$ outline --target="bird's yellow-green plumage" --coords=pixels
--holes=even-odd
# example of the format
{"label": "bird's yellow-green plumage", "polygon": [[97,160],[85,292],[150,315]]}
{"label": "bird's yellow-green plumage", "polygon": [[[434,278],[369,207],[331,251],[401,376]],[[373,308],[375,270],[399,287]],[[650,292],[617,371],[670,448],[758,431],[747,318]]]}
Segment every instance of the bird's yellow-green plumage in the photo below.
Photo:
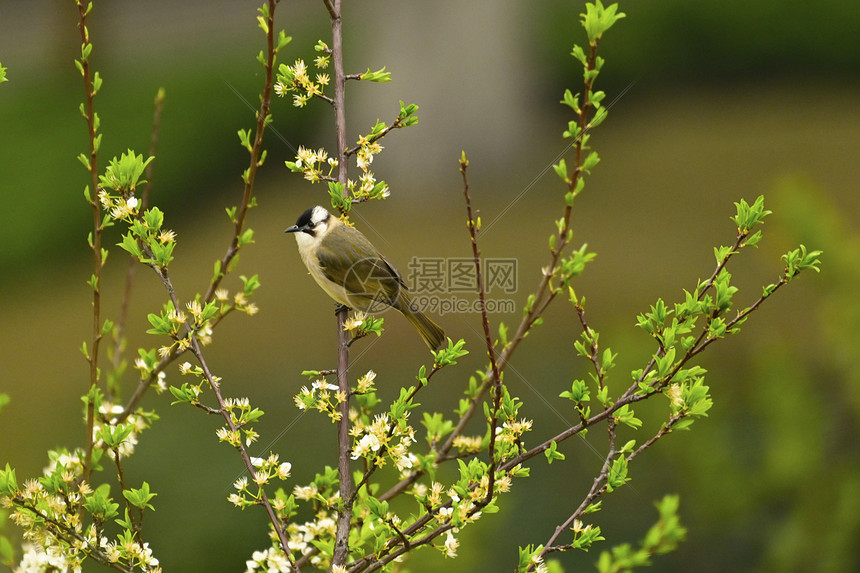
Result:
{"label": "bird's yellow-green plumage", "polygon": [[417,330],[431,350],[438,350],[445,341],[444,331],[415,307],[405,284],[397,272],[361,232],[343,223],[320,206],[308,210],[300,216],[296,224],[285,230],[295,234],[301,258],[314,279],[325,292],[337,302],[355,310],[371,313],[378,312],[389,306],[399,311]]}

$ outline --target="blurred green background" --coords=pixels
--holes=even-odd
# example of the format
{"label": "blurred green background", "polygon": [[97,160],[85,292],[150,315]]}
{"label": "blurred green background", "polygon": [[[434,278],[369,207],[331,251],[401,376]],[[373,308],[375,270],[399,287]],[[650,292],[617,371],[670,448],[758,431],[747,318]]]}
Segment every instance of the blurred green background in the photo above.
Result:
{"label": "blurred green background", "polygon": [[[752,301],[781,271],[779,255],[801,243],[825,251],[822,274],[802,277],[754,314],[741,335],[713,347],[703,358],[715,403],[709,418],[658,443],[632,467],[633,485],[607,498],[595,520],[611,543],[637,542],[656,518],[653,501],[678,491],[688,538],[678,551],[654,562],[660,571],[848,571],[860,569],[860,443],[858,379],[860,247],[856,157],[860,154],[860,4],[852,0],[684,2],[622,2],[627,17],[608,33],[600,49],[607,62],[598,84],[613,102],[609,118],[590,140],[602,158],[576,208],[575,239],[600,254],[576,288],[588,297],[590,323],[620,356],[613,387],[627,387],[629,371],[645,363],[652,347],[633,319],[659,296],[670,302],[713,270],[712,247],[733,241],[732,202],[765,193],[771,215],[759,250],[742,254],[734,268],[740,306]],[[538,278],[548,234],[562,202],[562,189],[549,166],[567,145],[560,136],[569,117],[557,102],[566,86],[577,92],[581,77],[569,48],[584,39],[577,21],[582,2],[408,2],[369,0],[345,4],[347,71],[388,67],[393,83],[349,86],[350,139],[379,119],[392,121],[400,99],[419,104],[420,125],[388,136],[372,170],[391,185],[392,198],[360,210],[359,225],[405,274],[410,257],[469,257],[457,157],[466,149],[474,200],[488,229],[480,241],[485,256],[519,259],[516,314],[491,316],[512,325]],[[81,195],[87,176],[75,157],[86,148],[85,126],[77,111],[83,92],[72,60],[79,50],[75,5],[69,1],[0,2],[0,59],[11,81],[0,86],[0,262],[2,390],[13,400],[0,414],[0,463],[11,462],[21,479],[41,473],[46,449],[83,443],[80,397],[87,387],[87,368],[77,349],[89,336],[91,258],[85,240],[92,219]],[[167,93],[151,198],[167,211],[166,224],[179,234],[174,277],[182,301],[205,289],[213,261],[223,254],[231,231],[223,209],[238,202],[247,155],[239,146],[235,130],[251,126],[262,76],[254,57],[262,46],[252,1],[97,3],[90,23],[94,64],[105,80],[96,102],[104,134],[100,163],[128,149],[147,151],[154,93],[163,86]],[[314,414],[301,416],[292,403],[304,369],[334,367],[332,304],[305,274],[292,239],[281,232],[307,206],[326,201],[322,187],[311,187],[282,166],[298,145],[333,148],[329,113],[320,102],[300,111],[279,99],[272,109],[280,138],[268,133],[269,159],[258,180],[259,208],[250,213],[257,243],[244,251],[238,273],[261,275],[258,317],[233,316],[219,328],[209,356],[229,395],[246,395],[266,411],[256,454],[272,448],[294,464],[294,483],[304,484],[325,464],[335,464],[334,428]],[[150,540],[167,571],[236,571],[267,539],[261,513],[235,511],[225,501],[241,468],[237,456],[215,442],[217,422],[150,393],[143,404],[162,415],[129,462],[127,480],[148,480],[159,496],[156,512],[146,517]],[[565,465],[534,463],[533,478],[518,482],[498,513],[461,532],[461,557],[452,562],[427,549],[410,562],[410,571],[510,571],[519,545],[544,542],[584,496],[601,461],[581,439],[564,444]],[[588,370],[571,346],[579,331],[572,310],[560,300],[512,361],[506,380],[536,425],[529,445],[560,432],[575,415],[554,398]],[[374,369],[386,397],[409,382],[428,355],[405,321],[386,315],[387,335],[356,348],[352,374]],[[473,352],[459,367],[443,371],[422,401],[429,408],[450,413],[470,372],[482,366],[478,314],[438,316],[451,337],[465,337]],[[322,2],[282,1],[277,22],[294,38],[281,61],[313,57],[312,45],[329,34]],[[146,318],[165,298],[157,279],[139,270],[130,317],[130,348],[154,346]],[[105,316],[116,317],[126,264],[118,249],[107,262]],[[560,556],[567,570],[588,570],[606,544],[589,553]],[[663,403],[639,406],[637,413],[657,424]],[[602,449],[601,429],[588,439]],[[180,382],[174,366],[167,381]]]}

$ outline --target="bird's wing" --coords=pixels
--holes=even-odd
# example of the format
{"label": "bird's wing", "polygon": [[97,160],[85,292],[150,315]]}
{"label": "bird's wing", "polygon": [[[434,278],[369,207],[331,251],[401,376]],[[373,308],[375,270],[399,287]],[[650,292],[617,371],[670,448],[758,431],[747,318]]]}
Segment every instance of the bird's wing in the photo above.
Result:
{"label": "bird's wing", "polygon": [[405,288],[405,284],[397,272],[376,250],[363,235],[349,228],[347,239],[329,245],[329,248],[318,248],[317,255],[322,272],[331,281],[342,286],[352,295],[370,299],[382,300],[390,305],[397,299],[400,289]]}

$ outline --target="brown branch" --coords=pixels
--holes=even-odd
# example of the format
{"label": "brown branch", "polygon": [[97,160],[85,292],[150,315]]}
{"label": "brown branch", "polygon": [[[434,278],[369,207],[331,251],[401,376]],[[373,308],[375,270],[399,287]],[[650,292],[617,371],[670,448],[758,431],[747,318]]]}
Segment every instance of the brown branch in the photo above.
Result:
{"label": "brown branch", "polygon": [[[371,144],[381,139],[393,130],[402,127],[400,117],[398,116],[391,125],[387,126],[383,130],[369,138],[366,143]],[[345,154],[347,157],[359,152],[360,146],[356,146],[346,150]],[[346,76],[346,79],[357,79],[361,76]]]}
{"label": "brown branch", "polygon": [[[337,312],[338,362],[337,377],[339,391],[347,398],[339,405],[340,417],[338,424],[338,474],[340,499],[342,504],[338,509],[332,565],[345,565],[349,556],[349,534],[351,529],[353,496],[351,483],[352,479],[350,465],[351,438],[349,432],[349,382],[348,375],[350,334],[343,329],[348,316],[347,307],[340,306]],[[338,166],[338,182],[344,185],[344,198],[348,197],[347,183],[348,179],[347,144],[345,102],[345,78],[343,56],[343,33],[341,11],[341,0],[323,0],[329,13],[332,37],[332,49],[334,96],[331,102],[334,113]]]}
{"label": "brown branch", "polygon": [[[98,198],[99,184],[97,161],[98,153],[96,139],[97,130],[93,100],[95,95],[89,62],[92,47],[87,29],[88,3],[77,0],[79,19],[78,27],[80,32],[82,52],[85,48],[90,51],[86,58],[82,57],[79,61],[85,89],[85,100],[83,107],[87,124],[89,146],[88,169],[90,176],[90,202],[93,218],[93,229],[91,245],[93,251],[94,263],[93,301],[92,345],[88,358],[90,369],[90,391],[97,386],[99,377],[98,359],[101,339],[101,285],[104,262],[102,254],[102,217],[100,203]],[[94,443],[93,432],[95,421],[95,406],[93,397],[88,395],[86,411],[86,437],[85,456],[83,462],[83,481],[89,481]]]}
{"label": "brown branch", "polygon": [[[124,352],[125,338],[125,330],[133,285],[138,261],[133,257],[129,256],[124,291],[116,324],[115,342],[112,369],[117,372],[121,364],[121,359]],[[154,100],[153,120],[148,157],[155,156],[160,133],[160,126],[164,100],[164,89],[159,89]],[[150,161],[145,168],[144,176],[146,183],[140,198],[139,212],[145,212],[148,207],[152,181],[152,175],[154,163]],[[108,391],[110,396],[111,389],[109,386]]]}
{"label": "brown branch", "polygon": [[687,415],[684,413],[679,413],[671,416],[669,420],[664,424],[656,434],[627,456],[628,463],[647,449],[668,433],[671,433],[673,426],[679,421]]}
{"label": "brown branch", "polygon": [[[600,473],[596,476],[588,493],[575,511],[561,524],[557,526],[553,534],[544,545],[544,547],[539,556],[542,557],[553,550],[554,544],[558,537],[572,525],[575,519],[578,519],[589,505],[606,491],[606,486],[611,470],[612,461],[617,452],[615,448],[615,426],[614,422],[610,421],[609,426],[610,437],[609,444],[609,449],[603,463]],[[534,566],[530,565],[527,571],[533,570]]]}
{"label": "brown branch", "polygon": [[338,509],[335,542],[332,564],[344,565],[349,555],[349,535],[352,518],[352,505],[354,501],[351,485],[352,479],[350,466],[351,438],[349,430],[349,382],[348,378],[349,356],[348,344],[349,340],[349,333],[343,328],[349,312],[344,307],[337,312],[338,343],[338,369],[337,374],[339,391],[348,397],[339,404],[340,419],[337,426],[338,432],[338,478],[340,499],[342,506]]}
{"label": "brown branch", "polygon": [[579,319],[581,325],[589,343],[589,352],[587,357],[594,368],[597,378],[598,388],[603,390],[604,384],[605,372],[598,356],[598,344],[594,338],[595,334],[593,330],[588,325],[585,315],[585,308],[577,301],[574,305],[575,310]]}
{"label": "brown branch", "polygon": [[[190,349],[200,364],[203,374],[213,391],[220,409],[220,413],[231,433],[238,432],[239,428],[234,424],[229,411],[225,408],[220,386],[211,372],[201,350],[199,341],[195,335],[191,335],[191,344]],[[264,488],[260,487],[260,501],[264,508],[275,531],[282,549],[289,560],[292,562],[291,551],[289,547],[286,532],[280,519],[277,515],[266,493]],[[235,447],[242,459],[246,469],[253,478],[255,470],[247,450],[240,441]]]}
{"label": "brown branch", "polygon": [[[269,114],[274,73],[273,72],[276,57],[274,15],[279,0],[268,0],[269,12],[267,23],[267,57],[265,65],[266,71],[263,91],[261,95],[261,105],[256,115],[256,128],[254,144],[251,149],[248,173],[243,192],[243,199],[234,224],[234,233],[227,251],[220,261],[220,273],[211,282],[204,298],[207,303],[211,301],[221,281],[226,276],[227,268],[239,251],[238,239],[242,232],[247,212],[251,205],[256,171],[260,164],[260,157],[262,153],[262,141],[267,119]],[[119,419],[124,419],[132,412],[157,376],[182,353],[174,351],[169,356],[162,358],[146,379],[142,377]],[[157,96],[150,156],[154,154],[154,147],[157,142],[161,106],[164,93],[160,90]],[[143,201],[144,208],[148,199],[150,171],[147,171],[147,185],[144,190]],[[173,287],[163,277],[157,268],[153,266],[170,294]],[[171,298],[178,309],[175,293]]]}
{"label": "brown branch", "polygon": [[[256,170],[259,166],[262,149],[262,140],[269,112],[275,56],[274,37],[274,12],[279,0],[268,0],[267,41],[266,79],[260,107],[257,117],[257,127],[245,184],[242,203],[235,221],[233,238],[227,252],[221,262],[223,271],[210,285],[205,300],[210,301],[228,266],[238,252],[238,239],[242,232],[246,215],[252,203],[253,189]],[[220,413],[231,432],[238,432],[239,428],[233,421],[229,412],[224,406],[224,401],[220,388],[205,359],[196,332],[190,325],[186,324],[187,335],[190,339],[190,350],[200,364],[204,377],[212,389],[220,409],[197,405],[209,413]],[[284,553],[293,564],[285,530],[265,491],[261,486],[260,491],[260,502],[265,509]],[[126,417],[160,371],[170,362],[182,353],[174,350],[170,355],[163,357],[146,382],[142,381],[123,413]],[[167,269],[152,263],[148,263],[161,280],[175,309],[181,308]],[[255,470],[246,448],[239,442],[236,447],[250,476],[255,476]]]}
{"label": "brown branch", "polygon": [[477,240],[478,226],[473,214],[467,174],[468,163],[464,153],[460,161],[460,171],[462,175],[464,188],[464,195],[468,219],[467,224],[469,231],[476,274],[476,286],[480,302],[482,323],[488,357],[490,361],[492,375],[491,382],[493,389],[493,405],[492,416],[489,422],[489,430],[490,434],[488,449],[489,466],[487,494],[483,504],[489,504],[493,498],[496,464],[495,456],[496,434],[495,429],[498,424],[498,414],[501,406],[502,394],[502,381],[496,358],[496,353],[490,328],[486,305],[485,287],[481,270],[481,258]]}
{"label": "brown branch", "polygon": [[88,538],[81,533],[49,516],[40,508],[24,502],[21,496],[9,497],[12,504],[19,506],[27,512],[31,512],[45,522],[45,530],[55,537],[61,539],[70,545],[79,544],[87,557],[102,565],[124,573],[134,573],[134,570],[125,567],[119,563],[111,560],[106,553],[91,545]]}
{"label": "brown branch", "polygon": [[[550,280],[558,267],[562,252],[568,243],[572,206],[566,203],[563,215],[564,224],[557,230],[555,248],[551,249],[550,262],[545,268],[535,293],[535,302],[520,322],[512,338],[499,354],[497,362],[497,369],[502,372],[516,350],[537,320],[556,296],[557,291],[549,289]],[[581,167],[584,144],[583,139],[589,130],[588,114],[593,105],[589,97],[593,81],[588,81],[585,85],[585,95],[578,121],[580,135],[574,143],[574,152],[576,168],[568,184],[568,191],[573,193],[583,172]],[[453,446],[454,441],[461,433],[479,408],[482,400],[492,383],[491,372],[487,372],[484,377],[485,381],[461,418],[454,430],[437,453],[437,459],[445,456]],[[595,43],[591,48],[587,66],[587,70],[594,70],[597,47]]]}
{"label": "brown branch", "polygon": [[268,0],[268,8],[266,51],[265,74],[264,86],[261,96],[261,103],[256,119],[255,137],[250,154],[250,159],[241,202],[234,223],[234,233],[229,248],[220,260],[219,273],[214,277],[204,297],[204,302],[210,302],[223,279],[226,275],[230,264],[236,256],[240,248],[239,239],[243,232],[247,213],[252,205],[253,191],[257,169],[261,164],[262,145],[264,133],[269,116],[274,77],[275,59],[276,61],[274,14],[279,0]]}

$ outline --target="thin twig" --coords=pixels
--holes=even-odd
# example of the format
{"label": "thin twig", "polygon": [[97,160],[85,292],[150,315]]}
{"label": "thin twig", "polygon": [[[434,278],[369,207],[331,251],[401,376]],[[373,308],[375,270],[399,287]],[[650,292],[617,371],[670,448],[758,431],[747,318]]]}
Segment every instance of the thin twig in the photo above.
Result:
{"label": "thin twig", "polygon": [[[221,261],[222,273],[212,281],[205,300],[209,301],[226,272],[227,267],[238,251],[238,239],[243,230],[245,217],[252,203],[253,187],[256,170],[260,163],[262,148],[262,140],[269,112],[275,56],[274,37],[274,15],[278,0],[268,0],[267,43],[266,78],[257,119],[257,127],[254,144],[251,151],[250,165],[246,177],[242,203],[235,221],[233,238],[227,252]],[[202,352],[196,330],[186,323],[187,335],[190,339],[190,350],[200,364],[204,377],[212,389],[220,409],[200,406],[209,413],[220,413],[231,432],[238,432],[239,428],[234,423],[228,410],[224,405],[224,401],[218,381],[212,373]],[[286,532],[264,489],[260,487],[260,502],[266,510],[281,547],[289,560],[293,564]],[[150,263],[149,265],[160,278],[169,298],[175,309],[181,308],[174,286],[166,268]],[[247,470],[251,476],[255,476],[255,470],[246,449],[240,441],[236,446]],[[125,412],[130,412],[131,403],[136,403],[150,383],[139,385],[134,397]],[[172,352],[159,363],[160,368],[181,353],[180,352]],[[149,381],[153,380],[157,374],[151,372]]]}
{"label": "thin twig", "polygon": [[[85,101],[83,105],[88,132],[89,153],[87,169],[90,175],[90,202],[93,218],[93,230],[91,244],[94,259],[93,284],[93,309],[92,346],[89,351],[90,379],[90,391],[97,386],[99,377],[98,359],[101,339],[101,285],[104,260],[102,253],[102,232],[103,228],[100,202],[98,198],[99,182],[97,160],[98,153],[96,139],[97,128],[93,101],[95,93],[89,62],[92,46],[89,40],[87,18],[90,6],[82,1],[78,0],[79,23],[82,51],[84,47],[89,49],[88,55],[80,60],[80,67],[85,89]],[[88,394],[86,412],[86,425],[85,456],[83,462],[83,481],[89,481],[94,443],[93,431],[95,423],[95,397]]]}
{"label": "thin twig", "polygon": [[[124,291],[116,324],[114,353],[113,358],[113,370],[117,371],[121,364],[126,340],[125,333],[133,283],[138,262],[135,258],[130,256],[128,262]],[[159,89],[154,100],[153,120],[148,157],[155,156],[160,133],[160,126],[164,100],[164,89]],[[154,162],[150,161],[145,167],[144,176],[146,182],[140,198],[139,212],[145,212],[148,208],[152,182],[152,177]],[[108,387],[109,396],[113,388]]]}
{"label": "thin twig", "polygon": [[[512,338],[500,352],[494,369],[501,373],[522,341],[556,296],[559,291],[549,289],[551,278],[560,264],[562,252],[568,243],[568,234],[572,212],[572,207],[566,203],[563,215],[564,225],[557,231],[555,248],[551,252],[549,264],[544,269],[535,294],[535,302],[520,322]],[[468,424],[481,407],[484,397],[496,379],[492,365],[484,375],[484,381],[470,401],[469,405],[458,421],[454,429],[440,447],[435,448],[436,462],[446,459],[457,438],[462,434]],[[592,107],[588,94],[591,90],[591,81],[586,86],[584,100],[578,122],[581,134],[574,144],[574,154],[577,167],[571,177],[568,186],[570,193],[574,191],[582,174],[581,165],[584,146],[583,137],[589,130],[588,114]],[[423,475],[423,471],[416,471],[389,490],[391,497],[403,491]],[[596,45],[592,47],[587,68],[594,69],[596,54]]]}
{"label": "thin twig", "polygon": [[[211,301],[220,283],[226,275],[230,263],[239,252],[238,239],[244,228],[244,223],[248,210],[252,204],[255,175],[260,163],[263,136],[269,114],[274,75],[273,71],[276,56],[274,44],[275,40],[274,13],[279,0],[268,0],[269,6],[268,30],[266,43],[267,47],[266,72],[260,107],[256,114],[256,128],[254,144],[251,149],[248,173],[243,190],[243,198],[234,225],[234,233],[227,251],[219,262],[220,272],[211,282],[204,298],[206,302]],[[148,376],[140,380],[135,391],[127,403],[119,420],[125,419],[135,408],[153,382],[157,379],[157,375],[184,352],[173,351],[167,356],[162,358]],[[157,122],[154,126],[152,144],[156,144]],[[156,101],[157,110],[164,93],[159,92]],[[149,188],[148,183],[143,193],[146,198]],[[223,317],[220,317],[210,326],[214,327]],[[157,116],[160,122],[160,111]]]}
{"label": "thin twig", "polygon": [[[339,491],[342,506],[338,508],[332,565],[344,566],[349,556],[349,535],[351,527],[353,495],[352,491],[350,462],[351,440],[349,432],[349,380],[348,376],[349,358],[349,333],[343,328],[349,314],[346,307],[340,306],[337,312],[338,365],[337,376],[339,392],[347,398],[339,404],[340,419],[338,423],[338,469]],[[341,0],[323,0],[329,13],[332,37],[332,53],[334,94],[331,104],[334,112],[338,166],[338,182],[344,185],[344,198],[348,197],[347,183],[348,179],[347,146],[345,100],[345,78],[343,56],[343,37],[341,11]]]}
{"label": "thin twig", "polygon": [[[606,486],[611,470],[612,463],[617,453],[615,446],[615,423],[610,419],[609,426],[609,449],[603,463],[600,473],[596,476],[588,493],[575,511],[561,524],[557,526],[553,534],[544,545],[544,548],[539,555],[541,558],[548,553],[552,551],[556,540],[564,532],[582,515],[585,510],[596,498],[601,496],[606,490]],[[533,570],[535,565],[530,565],[527,571]]]}
{"label": "thin twig", "polygon": [[249,165],[245,179],[242,201],[239,206],[234,222],[234,234],[227,251],[220,261],[220,272],[214,277],[204,297],[204,302],[210,302],[223,279],[227,274],[230,264],[238,253],[240,248],[239,239],[243,232],[247,213],[252,205],[253,192],[256,173],[261,163],[262,146],[263,138],[269,116],[274,77],[274,71],[276,56],[275,41],[274,13],[279,0],[268,0],[267,40],[266,61],[264,65],[266,71],[260,106],[256,119],[255,139],[251,149]]}
{"label": "thin twig", "polygon": [[489,441],[488,450],[489,464],[487,492],[484,504],[490,503],[493,498],[497,462],[495,458],[496,433],[495,429],[498,424],[498,414],[500,409],[502,397],[502,381],[496,358],[496,353],[490,328],[486,305],[485,287],[481,270],[481,258],[477,240],[477,236],[479,228],[473,214],[467,174],[468,162],[463,154],[460,163],[460,171],[462,175],[467,216],[467,224],[469,231],[476,274],[476,286],[478,293],[481,311],[482,324],[488,357],[490,361],[492,376],[491,382],[493,389],[493,404],[492,415],[489,421]]}
{"label": "thin twig", "polygon": [[[234,423],[229,412],[224,406],[224,400],[221,393],[220,386],[211,372],[201,350],[196,334],[192,334],[190,350],[197,359],[203,371],[203,375],[212,389],[220,408],[220,412],[231,433],[237,433],[239,429]],[[292,553],[289,547],[285,529],[282,522],[276,513],[264,488],[260,487],[260,500],[278,537],[281,548],[292,563]],[[246,469],[253,478],[255,474],[255,469],[247,451],[240,441],[235,447],[240,454]]]}
{"label": "thin twig", "polygon": [[[391,125],[386,127],[378,133],[367,139],[367,144],[371,144],[381,139],[393,130],[402,127],[400,117],[398,116]],[[361,146],[356,146],[345,151],[345,155],[348,157],[358,152],[361,148]],[[361,76],[347,76],[346,79],[359,79]]]}
{"label": "thin twig", "polygon": [[[541,279],[535,292],[535,302],[520,322],[512,338],[499,354],[497,364],[499,372],[503,371],[506,365],[520,344],[541,315],[559,292],[549,288],[551,279],[559,265],[562,252],[568,243],[572,206],[566,203],[562,219],[564,224],[557,230],[555,248],[551,250],[550,261],[544,269]],[[569,192],[574,192],[582,175],[582,156],[584,148],[583,137],[589,130],[588,114],[593,105],[589,98],[591,92],[592,82],[588,81],[585,86],[585,95],[578,121],[580,135],[574,144],[575,169],[568,184]],[[442,446],[437,452],[437,458],[444,457],[453,446],[454,441],[463,431],[468,423],[480,407],[484,394],[490,389],[492,371],[485,373],[485,381],[474,397],[471,398],[469,406],[462,416],[454,430]],[[594,69],[596,58],[597,45],[593,44],[591,48],[587,66],[588,71]]]}
{"label": "thin twig", "polygon": [[134,573],[133,569],[126,568],[118,562],[112,561],[109,557],[101,548],[90,545],[90,540],[81,533],[46,514],[44,509],[27,503],[20,495],[10,498],[10,502],[44,521],[44,529],[70,546],[78,545],[86,550],[87,557],[102,565],[123,573]]}
{"label": "thin twig", "polygon": [[647,449],[653,445],[661,438],[671,432],[676,423],[686,416],[687,414],[679,413],[671,416],[669,420],[664,424],[656,434],[627,456],[628,463]]}

